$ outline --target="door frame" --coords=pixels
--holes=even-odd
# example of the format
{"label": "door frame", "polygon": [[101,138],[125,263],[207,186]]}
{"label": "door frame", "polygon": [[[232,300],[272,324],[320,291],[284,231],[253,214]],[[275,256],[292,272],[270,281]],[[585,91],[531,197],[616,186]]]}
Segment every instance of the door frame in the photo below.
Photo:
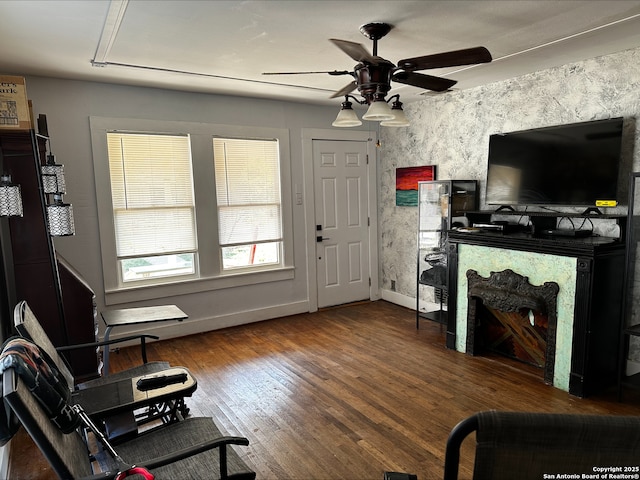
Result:
{"label": "door frame", "polygon": [[370,221],[369,230],[369,265],[371,284],[369,291],[369,299],[374,300],[381,299],[381,291],[379,287],[378,234],[377,172],[378,150],[375,146],[377,141],[377,136],[375,132],[358,130],[344,131],[339,131],[335,129],[302,129],[302,146],[304,181],[306,249],[307,267],[307,286],[309,311],[314,312],[318,310],[317,264],[316,259],[315,202],[313,156],[313,140],[340,141],[351,141],[366,142],[368,159],[367,177],[368,187],[368,212]]}

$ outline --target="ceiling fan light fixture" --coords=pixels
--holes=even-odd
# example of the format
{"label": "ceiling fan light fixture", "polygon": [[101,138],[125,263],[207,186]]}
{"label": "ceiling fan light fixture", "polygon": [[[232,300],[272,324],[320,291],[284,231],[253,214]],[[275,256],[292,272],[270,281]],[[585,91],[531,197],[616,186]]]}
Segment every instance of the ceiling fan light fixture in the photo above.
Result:
{"label": "ceiling fan light fixture", "polygon": [[410,123],[405,114],[402,108],[402,103],[399,99],[399,95],[397,98],[392,104],[391,110],[394,115],[394,119],[382,121],[380,124],[381,126],[398,127],[409,126]]}
{"label": "ceiling fan light fixture", "polygon": [[342,107],[332,125],[332,126],[337,127],[351,127],[358,126],[362,125],[362,121],[358,118],[355,112],[352,108],[352,103],[348,101],[342,102]]}
{"label": "ceiling fan light fixture", "polygon": [[370,105],[369,108],[362,118],[369,121],[384,121],[393,120],[395,116],[390,107],[383,97],[376,95]]}
{"label": "ceiling fan light fixture", "polygon": [[[492,62],[491,53],[484,47],[476,47],[404,59],[394,63],[378,55],[378,41],[389,33],[393,25],[383,22],[373,22],[361,26],[360,31],[365,37],[373,41],[373,55],[361,43],[333,38],[329,40],[352,59],[358,62],[352,70],[275,72],[264,72],[263,75],[288,75],[324,73],[335,76],[342,75],[350,75],[353,80],[329,97],[335,98],[345,95],[345,103],[332,125],[336,127],[349,127],[363,125],[351,108],[349,97],[361,105],[369,104],[367,112],[362,116],[362,120],[377,121],[383,126],[401,127],[410,124],[402,109],[399,95],[394,95],[388,100],[384,99],[392,88],[392,81],[435,92],[447,92],[458,82],[450,79],[416,72],[424,70]],[[362,101],[349,94],[357,89],[363,99]],[[395,98],[392,108],[388,104]]]}

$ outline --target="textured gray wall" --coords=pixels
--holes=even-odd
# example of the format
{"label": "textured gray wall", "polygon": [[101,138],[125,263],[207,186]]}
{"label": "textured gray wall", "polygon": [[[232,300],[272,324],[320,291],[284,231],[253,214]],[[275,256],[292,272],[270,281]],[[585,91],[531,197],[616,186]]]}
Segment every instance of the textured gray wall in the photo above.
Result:
{"label": "textured gray wall", "polygon": [[[640,48],[566,65],[473,89],[427,97],[424,101],[407,106],[406,111],[411,123],[411,127],[399,129],[381,128],[382,151],[379,176],[381,275],[383,289],[390,290],[391,280],[395,280],[397,293],[415,298],[416,278],[416,245],[417,207],[395,207],[395,171],[398,166],[436,165],[436,179],[476,179],[480,181],[481,203],[483,207],[489,134],[622,116],[628,118],[640,115]],[[640,171],[640,150],[637,146],[639,136],[637,121],[628,121],[625,132],[627,146],[623,154],[625,162],[633,165],[633,171]],[[632,356],[640,361],[640,345],[633,346]],[[603,234],[611,230],[612,225],[606,224],[596,226]],[[635,295],[634,304],[640,305],[640,295]],[[610,213],[627,212],[619,207]]]}

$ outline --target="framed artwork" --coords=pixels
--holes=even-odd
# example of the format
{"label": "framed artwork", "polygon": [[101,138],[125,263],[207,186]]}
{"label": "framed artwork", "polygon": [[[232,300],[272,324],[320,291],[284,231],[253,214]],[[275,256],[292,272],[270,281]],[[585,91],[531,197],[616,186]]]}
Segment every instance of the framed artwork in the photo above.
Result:
{"label": "framed artwork", "polygon": [[428,166],[406,167],[396,169],[396,206],[418,206],[418,181],[430,181],[435,180],[435,165]]}

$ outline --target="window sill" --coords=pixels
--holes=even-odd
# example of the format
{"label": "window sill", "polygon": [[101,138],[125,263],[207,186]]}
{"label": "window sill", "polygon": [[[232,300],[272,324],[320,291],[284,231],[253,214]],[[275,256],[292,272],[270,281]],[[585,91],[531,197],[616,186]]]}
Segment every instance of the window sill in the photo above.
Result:
{"label": "window sill", "polygon": [[167,297],[246,286],[294,279],[295,267],[285,267],[272,270],[256,271],[231,274],[227,273],[214,277],[181,280],[165,284],[129,286],[105,290],[105,305],[114,305],[145,300],[150,300]]}

